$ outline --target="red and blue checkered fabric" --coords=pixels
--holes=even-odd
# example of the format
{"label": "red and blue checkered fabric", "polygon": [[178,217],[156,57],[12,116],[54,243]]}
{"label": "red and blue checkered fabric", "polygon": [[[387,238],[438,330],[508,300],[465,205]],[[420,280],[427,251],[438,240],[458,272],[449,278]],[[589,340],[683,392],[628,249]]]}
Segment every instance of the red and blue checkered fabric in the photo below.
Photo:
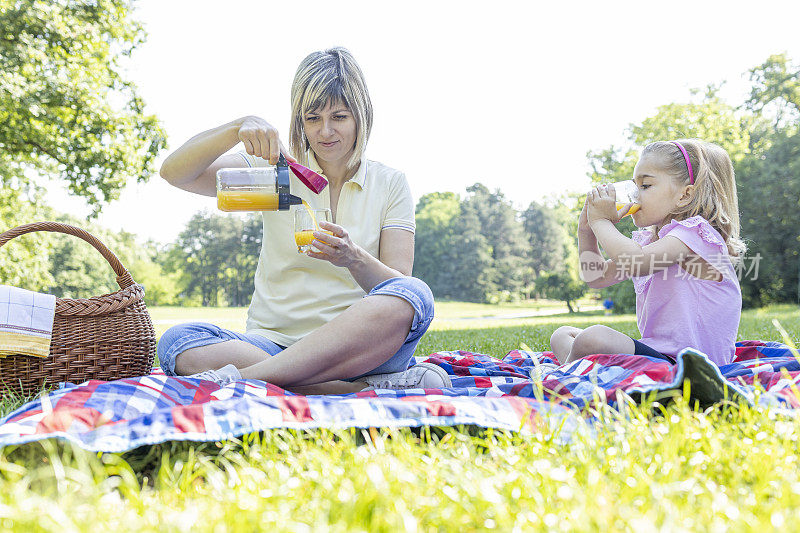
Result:
{"label": "red and blue checkered fabric", "polygon": [[193,379],[168,377],[156,369],[151,375],[109,382],[95,381],[69,386],[28,403],[0,420],[0,446],[27,442],[50,437],[66,439],[88,450],[116,452],[170,440],[213,441],[274,428],[314,428],[450,426],[467,425],[514,430],[534,430],[543,420],[559,422],[565,435],[588,415],[578,409],[600,401],[614,405],[621,396],[638,400],[647,397],[664,398],[690,389],[692,398],[705,405],[729,398],[781,411],[800,408],[796,382],[800,380],[800,363],[785,345],[774,342],[747,341],[738,343],[735,362],[720,368],[703,355],[687,349],[679,356],[677,365],[641,356],[621,355],[594,355],[561,367],[535,382],[529,377],[536,360],[552,364],[551,353],[512,351],[502,359],[462,351],[438,352],[419,360],[438,364],[452,376],[452,387],[445,389],[377,390],[337,396],[300,396],[259,380],[242,380],[223,387]]}

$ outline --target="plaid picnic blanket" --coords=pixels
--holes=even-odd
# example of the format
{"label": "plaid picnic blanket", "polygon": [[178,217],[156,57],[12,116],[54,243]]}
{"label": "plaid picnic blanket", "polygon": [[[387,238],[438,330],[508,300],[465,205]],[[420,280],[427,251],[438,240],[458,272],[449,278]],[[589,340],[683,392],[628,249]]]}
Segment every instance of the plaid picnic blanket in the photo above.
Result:
{"label": "plaid picnic blanket", "polygon": [[643,356],[619,355],[594,355],[559,368],[536,382],[529,375],[539,362],[552,363],[551,352],[510,351],[503,359],[462,351],[443,351],[416,360],[438,364],[452,376],[452,387],[445,389],[377,390],[337,396],[301,396],[258,380],[244,380],[221,387],[209,382],[166,376],[157,368],[148,376],[107,382],[93,381],[68,386],[26,404],[0,420],[0,446],[23,443],[51,437],[69,440],[88,450],[118,452],[171,440],[214,441],[274,428],[315,428],[451,426],[470,425],[520,431],[535,431],[543,423],[556,422],[565,437],[586,419],[578,409],[599,401],[614,405],[622,398],[638,400],[648,397],[662,399],[688,390],[692,400],[706,406],[726,399],[787,411],[800,408],[800,392],[795,384],[800,378],[800,365],[787,346],[776,342],[745,341],[737,343],[735,362],[719,368],[704,355],[689,349],[679,355],[677,366]]}

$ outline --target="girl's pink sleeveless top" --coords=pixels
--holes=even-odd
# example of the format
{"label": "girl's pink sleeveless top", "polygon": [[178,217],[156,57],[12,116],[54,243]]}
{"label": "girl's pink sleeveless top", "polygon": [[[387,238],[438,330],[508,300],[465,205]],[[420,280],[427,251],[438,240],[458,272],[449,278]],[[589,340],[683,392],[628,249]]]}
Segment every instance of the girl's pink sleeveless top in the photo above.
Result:
{"label": "girl's pink sleeveless top", "polygon": [[[735,344],[741,313],[742,299],[737,273],[733,266],[722,236],[702,217],[697,216],[681,221],[673,220],[658,232],[659,238],[671,236],[679,239],[723,275],[722,281],[704,280],[692,275],[693,270],[699,269],[699,265],[686,264],[685,269],[677,264],[649,275],[632,278],[636,294],[637,323],[642,336],[641,342],[664,354],[675,356],[685,348],[692,348],[705,354],[718,365],[730,364],[735,354]],[[631,238],[641,246],[652,242],[651,230],[634,231]]]}

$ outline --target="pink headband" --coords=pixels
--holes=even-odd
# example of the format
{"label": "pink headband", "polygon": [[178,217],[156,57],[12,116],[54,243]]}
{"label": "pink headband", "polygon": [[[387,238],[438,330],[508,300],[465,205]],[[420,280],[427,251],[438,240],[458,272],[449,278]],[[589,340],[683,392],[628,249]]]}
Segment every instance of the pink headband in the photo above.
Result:
{"label": "pink headband", "polygon": [[690,184],[694,184],[694,178],[693,171],[689,156],[687,152],[681,144],[676,141],[670,141],[674,144],[679,148],[683,155],[686,163],[689,175],[690,180]]}

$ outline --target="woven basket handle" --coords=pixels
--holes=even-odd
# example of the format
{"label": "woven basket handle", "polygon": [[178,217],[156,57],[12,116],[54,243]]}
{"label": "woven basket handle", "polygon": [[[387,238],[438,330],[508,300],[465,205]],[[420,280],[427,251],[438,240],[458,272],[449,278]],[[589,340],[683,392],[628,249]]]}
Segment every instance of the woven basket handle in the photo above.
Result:
{"label": "woven basket handle", "polygon": [[84,230],[73,226],[61,223],[47,221],[49,222],[40,222],[21,225],[3,232],[0,236],[0,248],[9,241],[21,235],[38,231],[57,232],[75,236],[82,239],[94,247],[109,263],[117,276],[116,280],[122,290],[135,284],[130,274],[125,268],[113,252],[110,251],[102,242],[92,235]]}

